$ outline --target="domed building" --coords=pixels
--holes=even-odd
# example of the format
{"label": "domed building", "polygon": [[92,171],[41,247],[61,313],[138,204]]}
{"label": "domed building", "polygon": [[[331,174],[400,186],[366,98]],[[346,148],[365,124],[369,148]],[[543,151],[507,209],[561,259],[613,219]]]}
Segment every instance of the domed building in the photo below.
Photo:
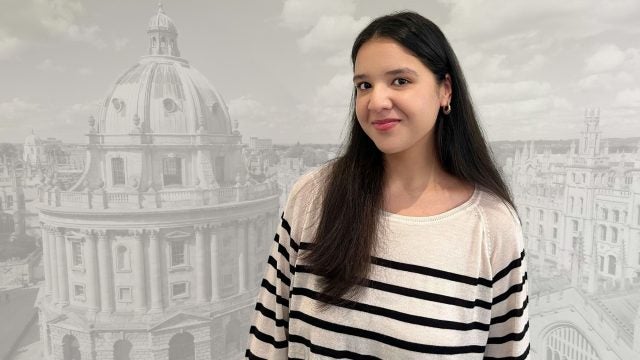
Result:
{"label": "domed building", "polygon": [[78,182],[67,190],[53,184],[43,185],[39,190],[45,281],[39,300],[40,331],[46,359],[233,359],[243,357],[252,309],[278,216],[279,191],[275,183],[257,183],[249,179],[242,155],[241,137],[230,118],[224,101],[203,75],[179,55],[177,28],[161,7],[148,25],[149,53],[119,77],[104,99],[99,112],[89,120],[86,168]]}

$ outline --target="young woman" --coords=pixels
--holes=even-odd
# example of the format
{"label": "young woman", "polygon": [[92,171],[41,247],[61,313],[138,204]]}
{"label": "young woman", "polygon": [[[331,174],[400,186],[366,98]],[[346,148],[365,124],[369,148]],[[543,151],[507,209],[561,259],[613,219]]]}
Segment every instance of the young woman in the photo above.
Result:
{"label": "young woman", "polygon": [[337,159],[301,177],[290,192],[279,226],[255,309],[246,356],[251,359],[317,359],[322,358],[375,359],[527,359],[529,351],[527,279],[522,232],[509,192],[492,160],[477,120],[460,66],[446,38],[436,25],[416,13],[403,12],[377,18],[358,35],[352,50],[355,89],[351,131],[344,151]]}

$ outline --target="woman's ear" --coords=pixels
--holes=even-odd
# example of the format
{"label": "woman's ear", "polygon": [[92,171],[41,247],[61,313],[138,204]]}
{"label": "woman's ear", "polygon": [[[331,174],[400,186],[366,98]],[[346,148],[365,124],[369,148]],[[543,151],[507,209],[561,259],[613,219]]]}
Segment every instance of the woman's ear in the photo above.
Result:
{"label": "woman's ear", "polygon": [[451,103],[452,91],[452,83],[451,78],[449,74],[446,74],[440,86],[440,104],[442,107],[446,106]]}

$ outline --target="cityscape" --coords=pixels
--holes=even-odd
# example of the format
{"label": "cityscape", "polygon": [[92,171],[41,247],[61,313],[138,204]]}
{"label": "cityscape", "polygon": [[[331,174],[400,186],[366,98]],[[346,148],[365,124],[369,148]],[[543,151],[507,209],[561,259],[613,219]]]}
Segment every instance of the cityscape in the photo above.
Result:
{"label": "cityscape", "polygon": [[[28,133],[14,132],[15,141],[0,143],[0,359],[243,359],[250,319],[284,201],[297,178],[341,154],[339,143],[307,143],[279,144],[271,138],[242,134],[242,118],[234,117],[222,94],[183,55],[178,28],[162,4],[150,9],[147,27],[138,35],[148,37],[140,59],[103,87],[108,90],[95,111],[86,114],[84,128],[75,129],[85,142],[62,141],[35,126]],[[612,115],[595,106],[572,114],[576,125],[566,138],[550,140],[498,140],[490,143],[496,161],[513,194],[524,233],[528,266],[531,359],[640,359],[640,133],[626,137],[603,137],[603,122]]]}

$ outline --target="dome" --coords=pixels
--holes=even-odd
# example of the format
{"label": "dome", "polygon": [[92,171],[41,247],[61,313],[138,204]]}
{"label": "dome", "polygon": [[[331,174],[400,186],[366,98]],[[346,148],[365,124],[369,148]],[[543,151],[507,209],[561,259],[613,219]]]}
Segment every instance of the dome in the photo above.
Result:
{"label": "dome", "polygon": [[157,14],[153,15],[150,19],[148,25],[148,31],[162,30],[174,33],[178,33],[172,19],[165,14],[162,4],[160,4],[158,10]]}
{"label": "dome", "polygon": [[194,134],[200,131],[208,133],[231,134],[232,128],[227,106],[219,94],[202,74],[182,59],[157,56],[147,56],[124,73],[117,81],[100,106],[98,133],[106,134],[128,134],[134,132],[162,134]]}
{"label": "dome", "polygon": [[177,40],[178,34],[174,23],[165,13],[160,3],[157,14],[150,19],[147,33],[149,37],[149,52],[138,63],[126,71],[116,82],[100,106],[97,133],[115,135],[120,134],[143,133],[182,135],[191,135],[198,133],[232,134],[232,127],[227,107],[222,98],[204,76],[179,55]]}

